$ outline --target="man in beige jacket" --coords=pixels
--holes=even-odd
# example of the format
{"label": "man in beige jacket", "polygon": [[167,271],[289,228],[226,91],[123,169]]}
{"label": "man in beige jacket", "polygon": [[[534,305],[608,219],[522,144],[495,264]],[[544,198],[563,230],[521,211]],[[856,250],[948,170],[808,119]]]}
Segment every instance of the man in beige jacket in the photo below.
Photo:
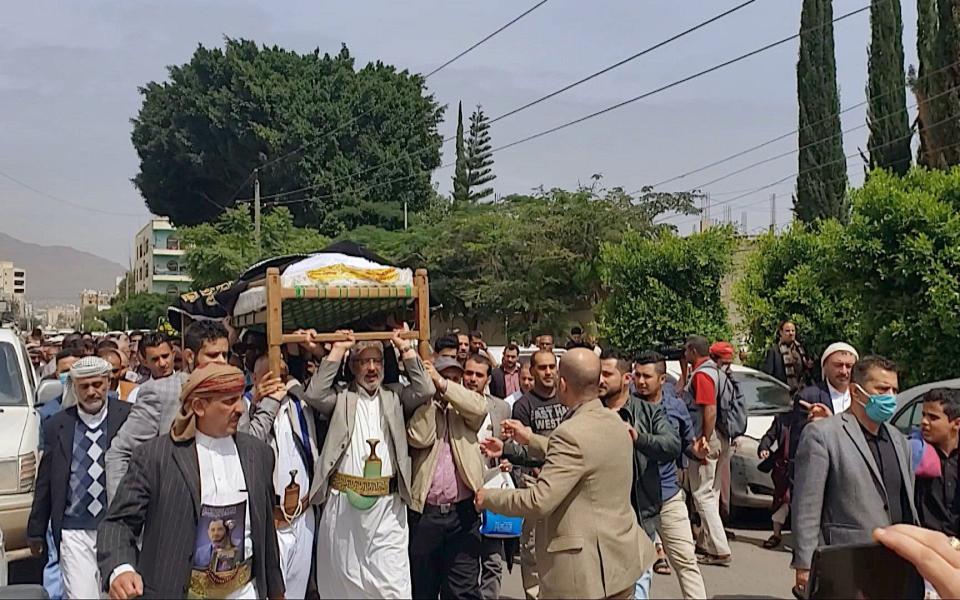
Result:
{"label": "man in beige jacket", "polygon": [[[632,598],[636,581],[654,561],[655,549],[639,526],[629,498],[632,478],[632,440],[625,424],[611,411],[605,409],[598,398],[600,359],[588,349],[572,349],[560,361],[558,391],[560,400],[568,409],[567,416],[548,438],[534,434],[517,422],[504,422],[504,431],[519,443],[528,444],[530,452],[544,456],[545,463],[536,482],[525,489],[513,490],[481,489],[476,493],[476,507],[507,515],[516,515],[535,520],[542,519],[536,534],[537,563],[540,569],[540,598]],[[484,441],[484,448],[492,457],[502,451],[502,442],[493,439]]]}
{"label": "man in beige jacket", "polygon": [[[479,516],[473,504],[474,493],[483,486],[484,466],[477,437],[487,414],[487,398],[460,385],[465,367],[451,357],[439,357],[434,364],[425,366],[437,390],[434,399],[416,410],[407,425],[407,436],[413,462],[413,481],[410,506],[410,549],[413,598],[435,600],[439,597],[481,600],[479,583],[481,544]],[[472,357],[465,362],[469,365],[482,358]]]}

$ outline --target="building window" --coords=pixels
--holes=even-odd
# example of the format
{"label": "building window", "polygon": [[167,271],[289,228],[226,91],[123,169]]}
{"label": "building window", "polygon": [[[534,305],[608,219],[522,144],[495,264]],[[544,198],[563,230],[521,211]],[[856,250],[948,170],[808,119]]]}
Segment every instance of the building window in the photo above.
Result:
{"label": "building window", "polygon": [[166,241],[166,248],[169,250],[180,250],[180,242],[178,238],[174,235],[170,235]]}
{"label": "building window", "polygon": [[166,265],[168,271],[172,273],[179,273],[179,266],[177,260],[169,260]]}
{"label": "building window", "polygon": [[175,297],[179,295],[179,291],[176,284],[169,284],[166,289],[166,293],[168,296]]}

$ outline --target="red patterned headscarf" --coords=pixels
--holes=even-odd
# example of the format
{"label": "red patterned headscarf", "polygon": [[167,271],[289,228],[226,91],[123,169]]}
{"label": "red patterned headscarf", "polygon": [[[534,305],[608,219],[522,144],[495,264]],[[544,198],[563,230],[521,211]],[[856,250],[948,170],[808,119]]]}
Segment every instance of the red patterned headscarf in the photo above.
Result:
{"label": "red patterned headscarf", "polygon": [[230,365],[218,363],[211,363],[192,372],[182,389],[180,397],[181,406],[171,429],[171,436],[174,441],[184,441],[194,438],[196,433],[195,416],[193,409],[193,399],[212,400],[237,397],[243,394],[245,382],[243,372]]}

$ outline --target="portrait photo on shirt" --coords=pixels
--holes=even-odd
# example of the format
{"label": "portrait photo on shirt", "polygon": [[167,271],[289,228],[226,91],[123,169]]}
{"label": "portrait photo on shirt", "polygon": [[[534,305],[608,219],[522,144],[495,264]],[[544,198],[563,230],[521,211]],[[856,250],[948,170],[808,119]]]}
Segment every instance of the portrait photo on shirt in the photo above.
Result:
{"label": "portrait photo on shirt", "polygon": [[227,573],[239,566],[245,559],[244,537],[246,510],[246,501],[235,504],[223,506],[202,505],[196,533],[196,550],[194,556],[194,570],[215,573]]}

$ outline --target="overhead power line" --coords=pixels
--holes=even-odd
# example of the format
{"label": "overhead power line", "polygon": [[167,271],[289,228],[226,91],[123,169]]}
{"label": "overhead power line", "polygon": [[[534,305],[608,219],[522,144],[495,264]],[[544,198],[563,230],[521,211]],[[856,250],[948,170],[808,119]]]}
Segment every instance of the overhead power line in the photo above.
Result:
{"label": "overhead power line", "polygon": [[[381,104],[376,103],[357,115],[333,129],[322,134],[313,140],[305,142],[299,147],[276,158],[264,162],[253,169],[240,187],[240,190],[250,179],[256,169],[263,169],[300,153],[320,140],[328,138],[338,133],[369,114]],[[548,0],[541,0],[534,5],[466,49],[462,51],[425,75],[424,80],[428,79],[494,37],[537,9],[546,4]],[[228,204],[232,203],[239,190],[229,199]]]}
{"label": "overhead power line", "polygon": [[[738,11],[755,2],[757,0],[748,0],[672,36],[602,69],[520,106],[492,118],[488,123],[492,124],[498,122],[557,96],[652,52]],[[427,152],[426,148],[411,154],[405,153],[398,157],[334,180],[329,185],[348,180]],[[315,189],[321,185],[309,186],[267,196],[263,199],[276,199]],[[455,140],[457,136],[451,136],[442,140],[441,146]]]}
{"label": "overhead power line", "polygon": [[[700,172],[710,169],[788,138],[798,133],[800,129],[794,129],[785,133],[697,168],[652,184],[650,187],[657,188]],[[809,125],[813,126],[866,105],[872,100],[880,99],[898,90],[889,90],[872,96],[859,103],[850,106],[834,114],[829,115]],[[960,60],[926,74],[917,80],[925,79],[933,76],[942,71],[948,70],[960,65]]]}
{"label": "overhead power line", "polygon": [[112,216],[143,218],[142,214],[125,213],[105,210],[79,204],[44,191],[6,173],[0,171],[0,176],[18,185],[39,195],[53,200],[59,203],[76,209],[94,213]]}
{"label": "overhead power line", "polygon": [[[711,209],[733,203],[741,199],[771,188],[786,182],[793,178],[819,169],[826,166],[848,161],[860,157],[860,152],[855,152],[847,155],[842,159],[836,159],[816,166],[793,173],[775,181],[753,189],[749,191],[718,203],[711,204]],[[912,138],[913,131],[907,136],[900,136],[883,144],[875,146],[877,149],[886,147],[901,142],[902,140]],[[954,114],[929,125],[931,127],[935,127],[951,120],[956,119],[960,115]],[[671,219],[680,217],[687,218],[691,215],[682,215],[678,214],[665,217],[660,223],[666,223]],[[944,147],[951,148],[960,145],[960,142]],[[735,206],[732,208],[743,208],[747,205],[742,206]],[[830,182],[835,182],[838,180],[830,180]]]}
{"label": "overhead power line", "polygon": [[[592,119],[654,95],[678,86],[770,50],[798,38],[804,34],[819,30],[829,25],[846,19],[869,10],[871,6],[867,5],[834,18],[830,23],[824,23],[768,44],[756,49],[645,93],[584,116],[498,147],[492,148],[493,153],[520,145]],[[332,185],[364,174],[382,167],[420,154],[429,150],[425,148],[397,159],[369,167],[361,171],[328,182],[263,197],[263,200],[277,199],[303,192],[315,190],[326,185]],[[419,174],[411,174],[400,178],[376,184],[362,190],[358,193],[382,186],[412,178]],[[283,204],[292,204],[304,201],[331,198],[336,194],[304,198]],[[454,161],[438,167],[439,170],[453,166]]]}

